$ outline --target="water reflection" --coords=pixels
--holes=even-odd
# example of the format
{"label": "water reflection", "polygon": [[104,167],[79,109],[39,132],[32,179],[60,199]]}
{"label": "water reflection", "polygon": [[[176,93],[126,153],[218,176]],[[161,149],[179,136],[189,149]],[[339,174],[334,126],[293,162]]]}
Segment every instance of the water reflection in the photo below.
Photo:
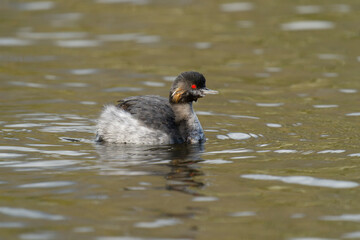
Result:
{"label": "water reflection", "polygon": [[33,42],[29,40],[24,40],[16,38],[10,37],[1,37],[0,40],[0,46],[27,46],[32,44]]}
{"label": "water reflection", "polygon": [[303,185],[312,186],[322,187],[333,188],[340,188],[338,189],[347,188],[354,188],[359,186],[359,184],[355,182],[349,181],[343,181],[327,179],[323,179],[306,176],[277,176],[261,174],[245,174],[240,176],[243,178],[257,180],[276,181],[280,181],[286,183]]}
{"label": "water reflection", "polygon": [[176,225],[182,223],[181,221],[177,219],[172,218],[170,219],[156,219],[155,221],[151,222],[139,222],[135,224],[135,227],[140,228],[157,228],[167,226],[171,226]]}
{"label": "water reflection", "polygon": [[[71,239],[206,239],[215,236],[248,239],[279,239],[279,235],[295,239],[355,238],[360,236],[358,204],[358,172],[360,159],[358,121],[360,110],[357,105],[360,89],[357,72],[360,61],[357,24],[359,16],[354,3],[336,4],[328,2],[292,1],[265,2],[243,1],[211,1],[204,5],[196,1],[130,0],[92,0],[83,2],[44,0],[9,1],[3,1],[2,27],[0,33],[2,91],[0,165],[0,188],[2,195],[0,218],[1,237],[8,239],[59,239],[67,234]],[[223,93],[218,99],[204,99],[196,110],[209,138],[206,147],[207,152],[187,146],[105,146],[92,144],[94,122],[100,107],[111,95],[164,94],[178,72],[188,68],[201,70],[209,75],[210,84]]]}
{"label": "water reflection", "polygon": [[322,7],[321,6],[313,5],[303,5],[299,6],[296,6],[296,12],[299,14],[313,14],[320,13],[322,11]]}
{"label": "water reflection", "polygon": [[342,236],[342,238],[348,238],[353,239],[360,238],[360,231],[356,231],[358,232],[353,232],[347,233]]}
{"label": "water reflection", "polygon": [[282,30],[287,31],[292,31],[311,30],[319,30],[330,29],[334,28],[335,24],[329,21],[312,21],[308,20],[310,21],[300,21],[292,22],[284,24],[281,25]]}
{"label": "water reflection", "polygon": [[101,42],[96,40],[59,40],[54,44],[60,47],[71,48],[79,48],[92,47],[96,47],[101,45]]}
{"label": "water reflection", "polygon": [[149,0],[95,0],[96,3],[108,4],[119,3],[130,3],[136,5],[144,5],[149,3]]}
{"label": "water reflection", "polygon": [[[97,167],[102,175],[158,175],[163,176],[167,180],[166,189],[171,190],[178,191],[194,195],[199,195],[195,190],[205,185],[201,182],[195,180],[196,177],[203,175],[197,163],[202,162],[201,155],[204,149],[203,144],[195,145],[188,145],[184,144],[169,146],[146,146],[125,144],[123,145],[98,144],[95,147],[100,157]],[[167,166],[164,171],[163,166]]]}
{"label": "water reflection", "polygon": [[329,221],[347,221],[356,222],[360,222],[360,214],[341,214],[343,215],[335,216],[326,216],[320,217],[320,220]]}
{"label": "water reflection", "polygon": [[19,37],[33,39],[41,40],[44,39],[65,39],[82,38],[87,36],[87,33],[83,32],[34,32],[22,31],[17,34]]}
{"label": "water reflection", "polygon": [[220,9],[224,12],[238,12],[249,11],[254,9],[254,4],[249,2],[233,2],[235,3],[230,3],[222,4],[220,7]]}
{"label": "water reflection", "polygon": [[2,206],[1,208],[0,206],[0,213],[8,216],[15,217],[25,218],[36,219],[42,219],[56,221],[63,220],[67,219],[64,216],[58,215],[49,214],[44,212],[33,210],[26,209],[20,208],[6,207]]}
{"label": "water reflection", "polygon": [[28,11],[34,11],[47,10],[52,9],[55,5],[55,3],[50,1],[36,1],[38,2],[33,2],[23,3],[19,4],[18,7],[19,10]]}

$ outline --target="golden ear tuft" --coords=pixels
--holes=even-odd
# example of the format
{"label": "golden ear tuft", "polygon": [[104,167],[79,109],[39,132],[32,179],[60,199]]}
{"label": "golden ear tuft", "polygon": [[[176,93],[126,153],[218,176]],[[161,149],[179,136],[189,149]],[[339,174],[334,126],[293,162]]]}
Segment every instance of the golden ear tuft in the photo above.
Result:
{"label": "golden ear tuft", "polygon": [[173,92],[172,97],[173,102],[177,103],[181,100],[182,94],[186,91],[180,88],[178,88]]}

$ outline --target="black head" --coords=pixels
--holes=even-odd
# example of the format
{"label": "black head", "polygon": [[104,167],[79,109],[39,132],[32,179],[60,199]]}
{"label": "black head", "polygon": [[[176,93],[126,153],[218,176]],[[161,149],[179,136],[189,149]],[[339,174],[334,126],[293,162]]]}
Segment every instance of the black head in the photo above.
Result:
{"label": "black head", "polygon": [[179,103],[188,103],[193,101],[197,101],[197,99],[203,97],[207,94],[216,94],[219,92],[206,88],[206,80],[204,76],[200,73],[192,71],[188,72],[184,72],[179,75],[174,81],[170,90],[169,99],[170,103],[174,104]]}

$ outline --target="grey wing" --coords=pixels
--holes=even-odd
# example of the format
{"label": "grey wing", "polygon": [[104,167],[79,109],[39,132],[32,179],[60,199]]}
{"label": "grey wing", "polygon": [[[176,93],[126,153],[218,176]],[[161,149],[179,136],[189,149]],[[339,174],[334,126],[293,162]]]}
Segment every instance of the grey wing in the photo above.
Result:
{"label": "grey wing", "polygon": [[161,130],[174,136],[174,134],[177,135],[177,127],[175,121],[175,116],[173,111],[167,99],[159,96],[147,95],[145,96],[141,96],[129,97],[119,101],[117,107],[121,108],[131,114],[137,119],[143,122],[147,126],[151,128]]}

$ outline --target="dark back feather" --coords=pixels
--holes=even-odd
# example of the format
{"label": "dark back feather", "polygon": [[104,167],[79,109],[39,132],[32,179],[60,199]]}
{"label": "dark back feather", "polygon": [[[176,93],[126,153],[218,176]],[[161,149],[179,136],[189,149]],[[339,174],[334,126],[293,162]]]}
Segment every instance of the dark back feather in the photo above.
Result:
{"label": "dark back feather", "polygon": [[159,96],[151,95],[147,95],[143,96],[135,96],[126,98],[118,101],[117,107],[122,109],[128,112],[132,115],[137,119],[144,123],[144,125],[150,128],[163,131],[164,132],[170,134],[171,137],[176,139],[176,141],[179,141],[179,133],[177,124],[175,122],[175,116],[168,99]]}

